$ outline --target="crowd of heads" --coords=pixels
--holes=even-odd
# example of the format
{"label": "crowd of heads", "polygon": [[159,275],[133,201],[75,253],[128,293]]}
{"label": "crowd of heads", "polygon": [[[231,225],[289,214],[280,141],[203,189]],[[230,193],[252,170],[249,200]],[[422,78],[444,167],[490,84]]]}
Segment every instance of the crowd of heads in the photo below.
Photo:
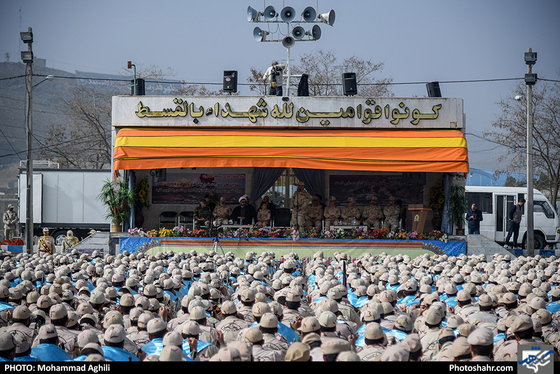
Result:
{"label": "crowd of heads", "polygon": [[557,356],[560,343],[558,303],[560,299],[559,259],[554,256],[515,257],[510,255],[471,256],[365,254],[355,259],[341,251],[327,257],[320,249],[310,258],[302,259],[296,252],[278,256],[273,252],[252,252],[239,256],[232,252],[175,252],[102,254],[98,251],[88,254],[74,250],[70,253],[37,255],[4,252],[0,265],[0,356],[3,360],[56,361],[440,361],[516,361],[519,344],[547,343]]}

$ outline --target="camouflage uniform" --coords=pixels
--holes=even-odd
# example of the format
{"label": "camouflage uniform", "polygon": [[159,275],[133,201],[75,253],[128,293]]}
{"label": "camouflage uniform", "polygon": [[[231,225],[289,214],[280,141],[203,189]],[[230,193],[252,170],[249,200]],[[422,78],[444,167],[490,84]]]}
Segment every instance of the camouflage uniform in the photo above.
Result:
{"label": "camouflage uniform", "polygon": [[354,224],[355,219],[355,223],[358,224],[360,223],[360,219],[361,215],[359,208],[353,204],[354,200],[350,197],[347,201],[348,201],[348,205],[341,210],[342,223],[345,225],[349,225]]}
{"label": "camouflage uniform", "polygon": [[305,227],[308,228],[313,227],[321,230],[322,226],[323,208],[320,204],[313,203],[305,209]]}
{"label": "camouflage uniform", "polygon": [[330,199],[330,204],[326,207],[324,209],[323,213],[325,220],[325,230],[329,231],[332,224],[337,224],[341,216],[341,212],[340,208],[335,205],[336,200],[333,196]]}
{"label": "camouflage uniform", "polygon": [[[198,229],[207,228],[209,225],[210,220],[212,217],[212,212],[208,206],[207,205],[201,206],[203,205],[200,205],[194,209],[194,218],[195,228]],[[200,221],[198,220],[205,217],[206,221]]]}
{"label": "camouflage uniform", "polygon": [[389,205],[383,208],[383,213],[385,217],[384,227],[389,229],[390,231],[397,232],[399,228],[399,218],[400,208],[394,204],[395,198],[390,196],[389,201]]}
{"label": "camouflage uniform", "polygon": [[381,226],[381,221],[384,219],[382,207],[378,203],[378,199],[375,197],[371,197],[371,203],[367,206],[366,206],[362,212],[362,218],[364,219],[363,224],[369,227],[378,230]]}
{"label": "camouflage uniform", "polygon": [[305,208],[309,205],[310,199],[310,194],[303,189],[304,185],[300,182],[298,189],[294,194],[291,200],[292,213],[291,222],[291,226],[293,227],[297,226],[301,229],[305,227]]}
{"label": "camouflage uniform", "polygon": [[271,215],[271,211],[268,209],[260,209],[257,213],[257,225],[260,227],[270,226]]}
{"label": "camouflage uniform", "polygon": [[232,211],[231,207],[227,204],[225,199],[226,198],[222,197],[219,204],[214,208],[213,213],[214,221],[214,225],[218,226],[224,224],[229,224],[230,222],[230,218]]}

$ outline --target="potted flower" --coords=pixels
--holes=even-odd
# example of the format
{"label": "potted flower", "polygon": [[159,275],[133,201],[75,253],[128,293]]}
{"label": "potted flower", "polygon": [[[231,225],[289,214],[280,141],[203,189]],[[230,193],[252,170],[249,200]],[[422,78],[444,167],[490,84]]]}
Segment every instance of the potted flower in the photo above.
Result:
{"label": "potted flower", "polygon": [[463,225],[465,221],[464,215],[468,208],[468,203],[465,192],[465,187],[456,184],[451,187],[450,191],[449,204],[449,212],[451,223],[456,227],[458,235],[463,235],[464,233]]}
{"label": "potted flower", "polygon": [[117,182],[114,182],[109,179],[107,179],[100,192],[98,199],[106,205],[108,209],[108,213],[105,217],[110,219],[112,224],[111,231],[114,232],[118,232],[122,231],[122,224],[130,218],[131,213],[130,208],[133,202],[133,191],[130,189],[126,180],[121,180]]}

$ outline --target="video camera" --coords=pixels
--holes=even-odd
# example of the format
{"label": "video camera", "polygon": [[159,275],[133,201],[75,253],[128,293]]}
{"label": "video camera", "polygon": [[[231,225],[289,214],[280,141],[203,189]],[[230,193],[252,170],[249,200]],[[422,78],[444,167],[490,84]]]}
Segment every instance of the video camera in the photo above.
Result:
{"label": "video camera", "polygon": [[209,232],[210,236],[214,237],[218,237],[219,233],[223,233],[223,229],[222,225],[215,226],[211,220],[210,222],[210,227]]}

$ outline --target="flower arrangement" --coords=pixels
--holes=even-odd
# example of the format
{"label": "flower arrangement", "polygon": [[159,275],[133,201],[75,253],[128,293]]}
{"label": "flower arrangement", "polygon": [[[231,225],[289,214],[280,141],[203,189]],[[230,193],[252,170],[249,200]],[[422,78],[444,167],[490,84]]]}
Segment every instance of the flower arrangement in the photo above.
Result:
{"label": "flower arrangement", "polygon": [[[245,228],[232,229],[230,227],[219,234],[220,238],[229,238],[243,240],[248,240],[251,238],[280,238],[291,239],[295,241],[306,238],[323,239],[375,239],[398,240],[438,240],[448,243],[448,236],[440,231],[434,230],[429,233],[400,231],[395,233],[391,232],[386,228],[368,230],[364,228],[358,228],[350,230],[339,229],[331,231],[320,231],[312,228],[304,231],[300,231],[292,228],[282,228],[266,227],[260,228],[248,226]],[[172,229],[163,228],[146,231],[140,228],[128,229],[129,234],[136,236],[157,237],[211,237],[209,230],[205,229],[199,229],[195,230],[187,228],[183,226],[178,226]]]}

